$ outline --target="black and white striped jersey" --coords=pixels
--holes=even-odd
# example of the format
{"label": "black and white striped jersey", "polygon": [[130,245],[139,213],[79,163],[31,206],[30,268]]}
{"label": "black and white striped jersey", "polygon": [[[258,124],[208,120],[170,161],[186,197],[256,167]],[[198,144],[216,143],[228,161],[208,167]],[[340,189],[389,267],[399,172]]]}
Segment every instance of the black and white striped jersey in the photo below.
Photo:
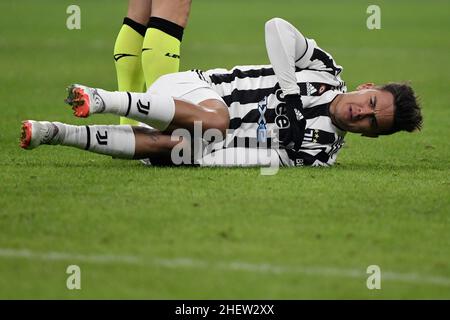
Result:
{"label": "black and white striped jersey", "polygon": [[[290,93],[300,93],[303,106],[303,115],[306,119],[306,127],[301,149],[296,151],[289,148],[283,147],[277,151],[281,165],[288,166],[300,166],[305,165],[322,166],[334,165],[338,151],[343,146],[345,133],[333,124],[329,115],[329,105],[337,95],[346,92],[346,87],[340,76],[343,67],[336,64],[329,54],[317,46],[315,41],[301,36],[297,41],[303,41],[298,53],[294,54],[292,75],[287,70],[283,76],[283,70],[276,72],[275,65],[270,53],[272,65],[257,65],[237,66],[230,70],[220,69],[214,69],[203,72],[198,72],[200,77],[209,82],[211,86],[223,99],[229,108],[231,136],[227,138],[227,143],[220,143],[211,147],[213,152],[223,148],[235,148],[239,147],[252,148],[266,142],[269,149],[274,139],[269,133],[278,127],[277,118],[280,108],[284,104],[283,95]],[[294,74],[294,87],[291,79]],[[280,19],[282,23],[286,22]]]}

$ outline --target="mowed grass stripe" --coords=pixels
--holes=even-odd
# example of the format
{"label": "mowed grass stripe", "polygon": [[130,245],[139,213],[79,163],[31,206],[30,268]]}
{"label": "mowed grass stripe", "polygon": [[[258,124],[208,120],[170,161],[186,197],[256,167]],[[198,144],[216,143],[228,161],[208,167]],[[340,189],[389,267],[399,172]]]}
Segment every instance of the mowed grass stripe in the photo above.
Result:
{"label": "mowed grass stripe", "polygon": [[[208,261],[186,257],[172,258],[165,258],[155,257],[149,258],[130,255],[94,254],[64,253],[66,252],[37,252],[26,249],[18,249],[0,248],[0,258],[22,258],[31,260],[52,261],[67,261],[73,263],[84,262],[98,264],[119,264],[173,268],[211,269],[231,272],[236,271],[252,272],[274,274],[301,274],[309,276],[341,277],[344,278],[359,278],[363,279],[369,276],[363,270],[348,268],[348,269],[332,267],[316,266],[292,266],[276,265],[269,263],[250,263],[242,261]],[[381,275],[382,281],[386,280],[425,285],[434,285],[450,287],[450,278],[442,276],[417,274],[418,273],[402,273],[391,271],[382,271]]]}

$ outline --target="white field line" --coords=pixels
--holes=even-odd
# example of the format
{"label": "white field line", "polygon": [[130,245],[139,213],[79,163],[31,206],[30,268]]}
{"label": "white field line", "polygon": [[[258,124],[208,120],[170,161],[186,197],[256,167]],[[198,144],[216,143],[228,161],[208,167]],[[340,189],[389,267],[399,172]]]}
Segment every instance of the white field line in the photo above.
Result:
{"label": "white field line", "polygon": [[[142,257],[125,255],[91,255],[56,252],[36,252],[25,249],[18,249],[0,248],[0,258],[21,258],[31,260],[54,261],[66,261],[72,264],[83,262],[98,264],[122,264],[140,266],[150,266],[163,267],[175,269],[181,268],[202,269],[228,271],[239,271],[256,273],[279,274],[299,274],[317,276],[367,279],[369,275],[365,273],[365,270],[315,266],[314,267],[273,265],[266,263],[226,262],[211,262],[202,260],[187,258],[156,258],[146,259]],[[450,287],[450,277],[426,275],[414,273],[402,273],[386,271],[382,269],[381,274],[382,281],[386,280],[416,284],[441,286]]]}

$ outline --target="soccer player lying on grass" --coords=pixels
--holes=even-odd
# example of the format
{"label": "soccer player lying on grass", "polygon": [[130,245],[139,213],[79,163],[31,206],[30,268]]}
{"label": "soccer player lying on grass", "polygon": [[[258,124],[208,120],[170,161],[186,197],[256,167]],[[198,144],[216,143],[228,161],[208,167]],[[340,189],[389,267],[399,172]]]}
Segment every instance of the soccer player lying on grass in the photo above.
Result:
{"label": "soccer player lying on grass", "polygon": [[[402,130],[410,132],[421,128],[422,122],[421,112],[412,89],[406,84],[388,84],[380,87],[369,83],[358,86],[357,91],[346,93],[346,86],[339,76],[343,68],[336,64],[331,56],[316,45],[315,41],[304,37],[296,28],[282,19],[274,18],[266,23],[265,30],[266,46],[271,65],[234,67],[231,71],[216,69],[203,72],[198,70],[171,74],[160,77],[145,93],[111,92],[79,85],[70,86],[67,100],[77,117],[85,117],[99,113],[115,114],[139,121],[153,127],[92,125],[86,126],[75,126],[54,122],[24,121],[22,127],[21,146],[26,149],[32,149],[42,144],[65,145],[119,158],[138,159],[148,159],[154,164],[174,162],[174,153],[188,152],[186,148],[198,139],[202,140],[200,156],[196,153],[193,161],[198,164],[232,166],[254,165],[265,166],[275,159],[282,166],[310,165],[315,166],[327,166],[335,163],[337,154],[344,142],[344,136],[347,131],[370,137],[391,134]],[[194,135],[181,138],[170,135],[182,128]]]}

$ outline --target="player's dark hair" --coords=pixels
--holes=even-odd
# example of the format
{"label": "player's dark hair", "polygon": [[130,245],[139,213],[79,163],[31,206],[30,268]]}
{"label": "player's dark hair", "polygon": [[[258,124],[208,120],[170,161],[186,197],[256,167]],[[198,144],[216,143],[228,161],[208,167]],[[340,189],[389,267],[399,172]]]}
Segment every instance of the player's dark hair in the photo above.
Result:
{"label": "player's dark hair", "polygon": [[394,123],[390,130],[389,130],[380,134],[387,135],[400,131],[404,131],[411,132],[417,130],[421,130],[423,125],[423,120],[420,105],[414,92],[410,85],[402,83],[389,83],[378,87],[378,89],[390,92],[394,98]]}

